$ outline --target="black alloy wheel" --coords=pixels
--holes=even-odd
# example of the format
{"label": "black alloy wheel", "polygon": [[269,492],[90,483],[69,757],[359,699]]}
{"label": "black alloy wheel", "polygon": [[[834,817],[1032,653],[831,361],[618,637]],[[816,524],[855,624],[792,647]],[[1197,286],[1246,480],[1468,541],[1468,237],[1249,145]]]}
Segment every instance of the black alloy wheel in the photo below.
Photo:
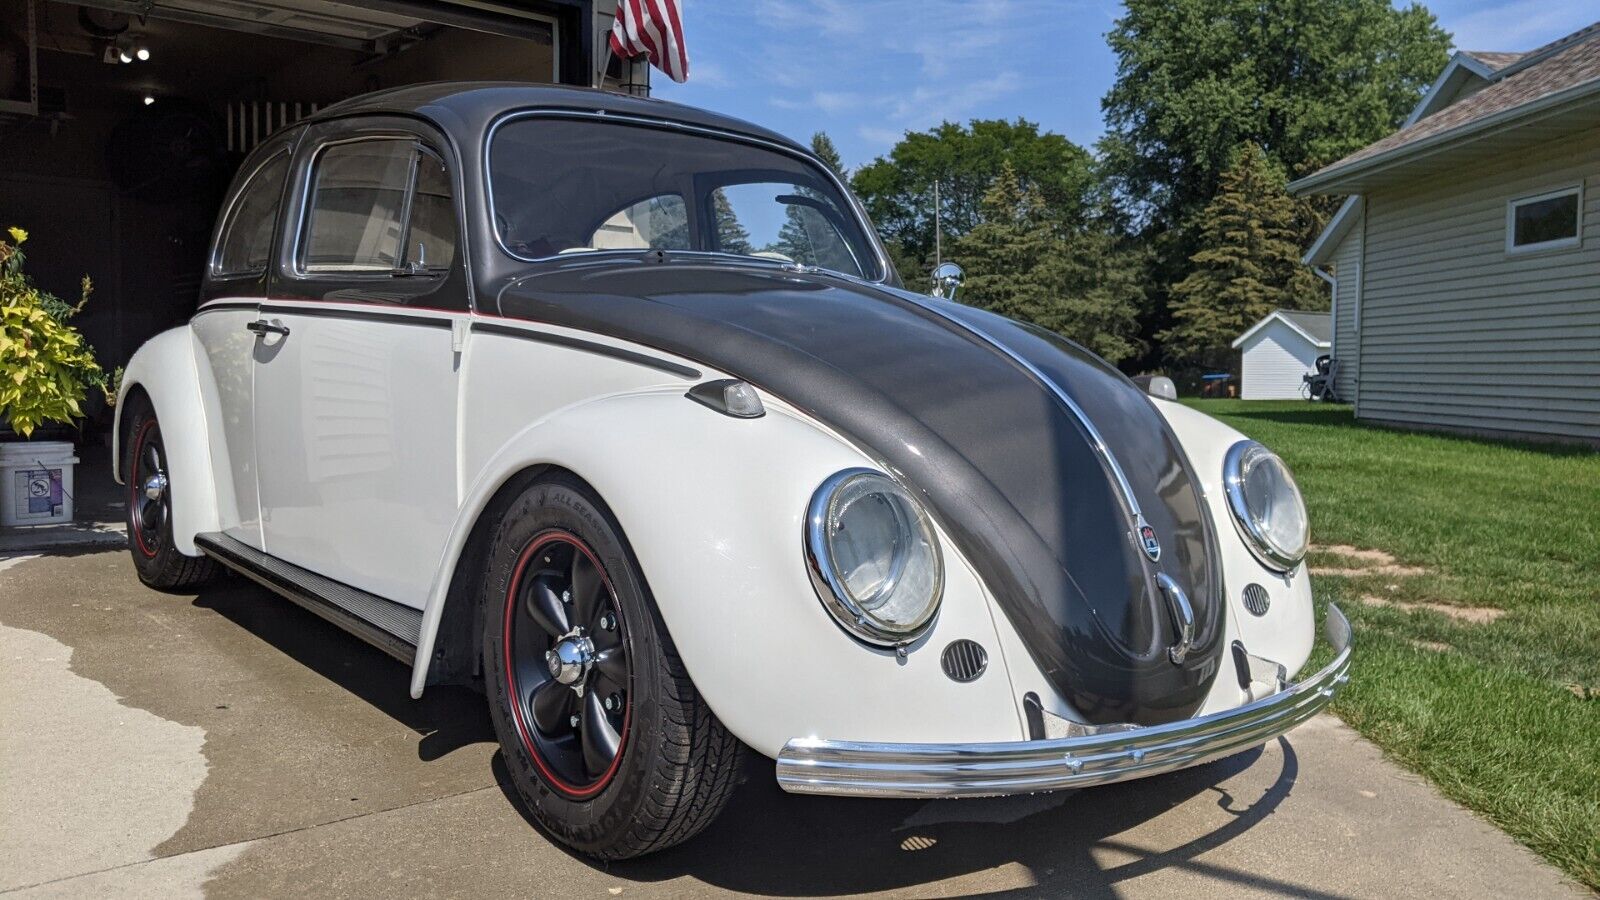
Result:
{"label": "black alloy wheel", "polygon": [[607,787],[617,770],[629,726],[631,678],[623,622],[616,595],[593,553],[577,536],[558,529],[539,534],[524,550],[506,598],[504,632],[508,687],[518,732],[545,780],[574,800],[592,796]]}
{"label": "black alloy wheel", "polygon": [[158,422],[152,417],[143,420],[133,442],[128,482],[129,488],[130,529],[135,550],[150,559],[156,558],[167,540],[171,521],[170,484],[165,465]]}
{"label": "black alloy wheel", "polygon": [[598,493],[571,472],[556,470],[526,473],[494,501],[479,606],[485,692],[510,783],[529,814],[556,839],[582,853],[607,860],[634,857],[685,842],[716,818],[737,783],[741,745],[713,714],[688,675],[625,533]]}
{"label": "black alloy wheel", "polygon": [[141,581],[148,586],[163,590],[179,591],[196,587],[219,575],[218,564],[209,558],[187,556],[178,550],[173,539],[173,478],[162,428],[148,400],[141,395],[129,398],[122,433],[122,473],[127,486],[128,540],[131,555]]}

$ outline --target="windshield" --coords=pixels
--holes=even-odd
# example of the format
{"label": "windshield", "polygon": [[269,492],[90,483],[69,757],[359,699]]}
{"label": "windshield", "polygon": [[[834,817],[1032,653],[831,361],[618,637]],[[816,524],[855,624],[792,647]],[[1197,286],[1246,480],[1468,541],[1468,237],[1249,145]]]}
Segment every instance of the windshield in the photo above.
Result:
{"label": "windshield", "polygon": [[617,123],[535,116],[511,121],[496,130],[488,159],[496,230],[508,251],[528,260],[604,250],[682,250],[726,253],[800,263],[870,280],[882,276],[873,248],[837,187],[813,164],[798,157],[733,140]]}

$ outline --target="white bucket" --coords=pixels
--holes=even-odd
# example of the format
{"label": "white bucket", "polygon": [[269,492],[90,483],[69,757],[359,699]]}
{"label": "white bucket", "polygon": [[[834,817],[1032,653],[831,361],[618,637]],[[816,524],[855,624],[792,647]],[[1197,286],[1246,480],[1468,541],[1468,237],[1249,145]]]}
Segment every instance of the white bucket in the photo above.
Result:
{"label": "white bucket", "polygon": [[79,461],[73,454],[73,444],[66,442],[38,441],[0,442],[0,526],[28,526],[66,523],[73,521],[74,467]]}

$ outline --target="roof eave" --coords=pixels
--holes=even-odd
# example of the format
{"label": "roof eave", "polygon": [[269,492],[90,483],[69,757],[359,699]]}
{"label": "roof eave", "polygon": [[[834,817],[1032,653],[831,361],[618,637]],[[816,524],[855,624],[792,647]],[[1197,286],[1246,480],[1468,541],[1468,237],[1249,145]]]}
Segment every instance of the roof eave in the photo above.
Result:
{"label": "roof eave", "polygon": [[1487,83],[1494,80],[1494,70],[1479,60],[1462,51],[1457,51],[1428,90],[1415,106],[1401,127],[1408,127],[1443,106],[1441,99],[1456,80],[1458,73],[1465,71]]}
{"label": "roof eave", "polygon": [[1346,199],[1302,258],[1302,264],[1319,267],[1330,260],[1333,252],[1352,228],[1359,217],[1361,195],[1352,195]]}
{"label": "roof eave", "polygon": [[1528,103],[1468,122],[1456,127],[1345,166],[1336,164],[1290,183],[1287,190],[1294,194],[1351,192],[1350,182],[1352,178],[1395,167],[1429,155],[1456,143],[1478,138],[1523,124],[1526,120],[1559,113],[1566,105],[1575,105],[1600,94],[1600,79],[1594,79],[1551,94]]}
{"label": "roof eave", "polygon": [[1237,349],[1250,338],[1263,329],[1274,320],[1280,321],[1318,348],[1331,347],[1331,341],[1325,341],[1314,336],[1287,316],[1283,314],[1283,310],[1274,310],[1233,341],[1230,346]]}

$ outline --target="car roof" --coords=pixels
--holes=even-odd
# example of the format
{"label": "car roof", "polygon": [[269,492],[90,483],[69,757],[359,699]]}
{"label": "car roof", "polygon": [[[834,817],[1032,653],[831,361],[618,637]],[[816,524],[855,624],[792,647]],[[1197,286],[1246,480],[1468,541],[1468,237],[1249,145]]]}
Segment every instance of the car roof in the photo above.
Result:
{"label": "car roof", "polygon": [[307,121],[323,121],[353,114],[397,114],[421,116],[446,131],[458,131],[463,127],[481,127],[506,112],[530,108],[602,111],[671,121],[732,132],[766,140],[809,153],[808,149],[776,132],[739,119],[680,104],[586,87],[517,82],[436,82],[382,90],[347,99],[320,110]]}

